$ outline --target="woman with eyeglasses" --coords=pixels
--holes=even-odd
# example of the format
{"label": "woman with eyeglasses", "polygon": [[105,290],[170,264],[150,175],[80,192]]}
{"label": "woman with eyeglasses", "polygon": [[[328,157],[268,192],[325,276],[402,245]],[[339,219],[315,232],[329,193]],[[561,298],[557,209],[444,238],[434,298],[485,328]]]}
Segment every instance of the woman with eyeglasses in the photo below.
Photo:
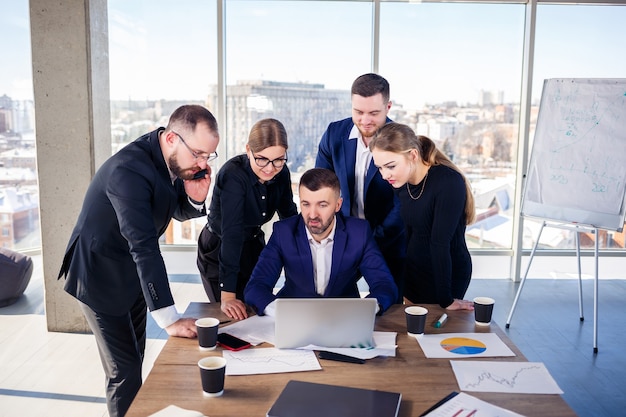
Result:
{"label": "woman with eyeglasses", "polygon": [[210,204],[207,224],[199,236],[197,263],[205,290],[211,302],[221,302],[221,310],[229,317],[237,320],[247,318],[246,306],[243,301],[243,292],[265,243],[264,233],[260,228],[277,213],[281,219],[296,215],[298,211],[293,200],[290,173],[286,167],[288,146],[286,130],[280,121],[273,119],[264,119],[255,123],[251,129],[246,147],[246,153],[233,157],[224,164],[217,174]]}

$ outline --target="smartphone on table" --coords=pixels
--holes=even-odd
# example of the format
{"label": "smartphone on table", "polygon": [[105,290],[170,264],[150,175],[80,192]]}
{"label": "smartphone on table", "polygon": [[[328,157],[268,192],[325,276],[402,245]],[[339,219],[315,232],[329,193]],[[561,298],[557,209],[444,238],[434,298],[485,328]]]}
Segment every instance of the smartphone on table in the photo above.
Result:
{"label": "smartphone on table", "polygon": [[251,347],[250,343],[246,341],[227,333],[219,333],[218,336],[217,343],[224,348],[234,351],[238,351],[247,348]]}

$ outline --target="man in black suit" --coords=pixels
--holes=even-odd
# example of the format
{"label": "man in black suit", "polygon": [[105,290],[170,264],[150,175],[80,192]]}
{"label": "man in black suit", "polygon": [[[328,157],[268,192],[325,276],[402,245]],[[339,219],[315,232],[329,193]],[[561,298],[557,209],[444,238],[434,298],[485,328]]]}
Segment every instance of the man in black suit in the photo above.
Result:
{"label": "man in black suit", "polygon": [[[107,382],[107,404],[110,417],[124,417],[142,382],[141,370],[146,338],[147,308],[157,323],[171,336],[192,338],[197,336],[194,319],[181,317],[176,311],[158,241],[172,218],[183,220],[206,215],[205,201],[210,183],[210,168],[207,163],[215,158],[219,137],[216,119],[208,110],[199,105],[184,105],[175,110],[165,128],[159,128],[136,139],[107,160],[97,172],[87,190],[82,209],[68,244],[59,277],[66,275],[65,291],[76,298],[96,339]],[[194,174],[206,168],[208,173],[199,179],[194,179]]]}

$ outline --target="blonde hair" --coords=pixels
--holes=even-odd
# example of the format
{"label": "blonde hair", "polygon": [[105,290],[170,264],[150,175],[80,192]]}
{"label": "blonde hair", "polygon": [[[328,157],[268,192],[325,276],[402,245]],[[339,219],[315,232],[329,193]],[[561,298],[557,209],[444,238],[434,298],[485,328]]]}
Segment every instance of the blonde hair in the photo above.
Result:
{"label": "blonde hair", "polygon": [[433,141],[426,136],[416,135],[414,131],[409,126],[398,123],[388,123],[379,129],[379,130],[369,143],[369,150],[377,149],[395,153],[407,153],[413,149],[417,150],[420,157],[425,165],[430,166],[443,165],[448,167],[459,173],[463,177],[466,188],[465,219],[467,226],[475,221],[475,207],[473,194],[471,189],[471,185],[463,173],[450,159],[438,149]]}

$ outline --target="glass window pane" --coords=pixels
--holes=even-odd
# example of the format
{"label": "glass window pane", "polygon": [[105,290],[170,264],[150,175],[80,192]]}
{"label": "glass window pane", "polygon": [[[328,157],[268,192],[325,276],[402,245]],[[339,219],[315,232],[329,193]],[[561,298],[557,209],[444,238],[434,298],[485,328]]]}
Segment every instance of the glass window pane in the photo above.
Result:
{"label": "glass window pane", "polygon": [[[552,78],[623,78],[626,73],[626,28],[623,23],[626,19],[626,6],[570,5],[539,5],[537,10],[536,40],[533,85],[533,99],[535,116],[540,111],[539,104],[544,80]],[[539,247],[553,249],[570,249],[576,246],[574,233],[557,229],[545,228],[542,233]],[[599,244],[601,248],[624,249],[624,232],[601,231]],[[528,249],[533,246],[540,229],[540,222],[524,219],[524,248]],[[595,244],[594,234],[580,234],[582,248],[592,248]],[[531,135],[534,131],[535,118],[532,122]]]}
{"label": "glass window pane", "polygon": [[[217,81],[217,55],[216,2],[203,0],[181,0],[176,2],[165,0],[108,0],[112,142],[113,152],[147,132],[166,124],[171,113],[182,104],[195,103],[209,106],[209,93]],[[199,232],[206,223],[205,216],[182,223],[173,220],[168,230],[162,239],[162,243],[196,244]]]}
{"label": "glass window pane", "polygon": [[293,173],[301,172],[314,166],[318,143],[329,122],[350,116],[350,86],[357,76],[370,71],[372,51],[371,37],[372,5],[366,2],[290,1],[228,1],[226,11],[227,120],[226,133],[228,158],[245,151],[245,145],[251,125],[261,118],[274,117],[285,125],[289,139],[289,167]]}
{"label": "glass window pane", "polygon": [[2,230],[0,234],[0,246],[18,251],[41,247],[39,214],[39,194],[36,167],[36,151],[30,32],[29,7],[28,0],[0,0],[0,37],[3,41],[3,59],[0,68],[0,226]]}
{"label": "glass window pane", "polygon": [[390,81],[393,104],[391,117],[396,121],[410,125],[419,134],[430,137],[461,168],[471,181],[475,196],[478,220],[467,228],[466,236],[469,248],[510,248],[512,243],[512,222],[515,184],[525,8],[522,4],[401,3],[383,3],[381,7],[380,52],[380,73]]}

